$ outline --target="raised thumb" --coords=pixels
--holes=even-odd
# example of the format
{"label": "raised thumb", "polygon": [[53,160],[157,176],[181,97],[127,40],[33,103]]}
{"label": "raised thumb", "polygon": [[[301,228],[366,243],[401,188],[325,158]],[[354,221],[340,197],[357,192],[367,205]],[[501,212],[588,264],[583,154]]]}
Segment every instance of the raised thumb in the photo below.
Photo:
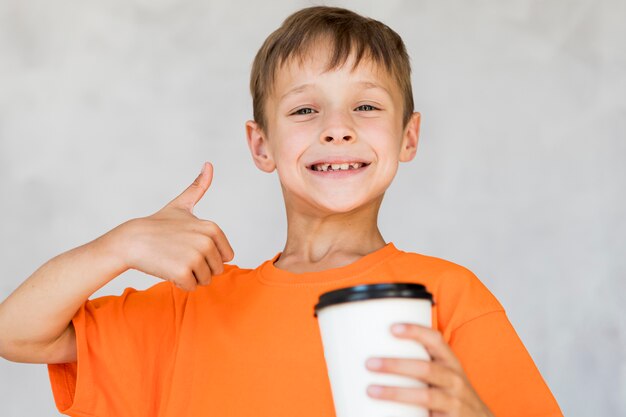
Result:
{"label": "raised thumb", "polygon": [[194,207],[203,196],[211,184],[213,176],[213,167],[211,163],[205,162],[203,165],[201,172],[191,185],[186,188],[183,192],[169,203],[168,206],[171,206],[184,209],[192,212]]}

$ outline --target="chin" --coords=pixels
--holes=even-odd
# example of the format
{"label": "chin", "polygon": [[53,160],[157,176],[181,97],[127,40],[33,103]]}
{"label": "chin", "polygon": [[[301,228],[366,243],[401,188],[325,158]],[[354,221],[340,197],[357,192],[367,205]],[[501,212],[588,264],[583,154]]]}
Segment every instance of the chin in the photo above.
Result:
{"label": "chin", "polygon": [[350,200],[352,201],[338,202],[337,201],[331,202],[317,203],[325,211],[333,213],[348,213],[356,210],[365,205],[362,201],[357,202]]}

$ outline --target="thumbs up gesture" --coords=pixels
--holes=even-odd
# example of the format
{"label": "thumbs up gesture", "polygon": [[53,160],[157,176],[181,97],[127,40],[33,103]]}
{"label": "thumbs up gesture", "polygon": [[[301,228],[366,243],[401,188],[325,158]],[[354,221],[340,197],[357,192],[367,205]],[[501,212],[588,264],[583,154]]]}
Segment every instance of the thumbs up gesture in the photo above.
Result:
{"label": "thumbs up gesture", "polygon": [[180,288],[189,291],[195,290],[197,285],[209,285],[213,276],[221,274],[224,270],[223,263],[232,260],[234,256],[233,250],[222,230],[213,222],[197,218],[193,213],[193,208],[204,195],[212,182],[213,172],[213,165],[205,162],[201,173],[189,187],[159,211],[147,217],[133,219],[119,226],[119,232],[123,231],[124,260],[127,267],[170,281]]}

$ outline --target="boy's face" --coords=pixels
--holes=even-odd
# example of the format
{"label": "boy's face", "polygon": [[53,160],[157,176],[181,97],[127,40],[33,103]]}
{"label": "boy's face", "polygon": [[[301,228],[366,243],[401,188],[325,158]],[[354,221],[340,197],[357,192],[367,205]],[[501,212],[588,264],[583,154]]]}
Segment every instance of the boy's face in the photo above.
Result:
{"label": "boy's face", "polygon": [[[405,128],[402,123],[403,113],[403,99],[398,85],[387,73],[365,58],[352,72],[352,58],[339,68],[325,72],[328,55],[327,47],[314,47],[301,66],[296,59],[276,71],[275,88],[266,101],[266,128],[263,132],[253,120],[246,123],[248,143],[256,165],[266,173],[277,169],[288,209],[298,207],[312,213],[344,213],[369,204],[379,204],[397,171],[399,161],[410,161],[415,156],[419,131],[419,113],[415,113]],[[338,164],[357,163],[356,169],[351,165],[348,170],[322,171],[328,167],[322,163]]]}

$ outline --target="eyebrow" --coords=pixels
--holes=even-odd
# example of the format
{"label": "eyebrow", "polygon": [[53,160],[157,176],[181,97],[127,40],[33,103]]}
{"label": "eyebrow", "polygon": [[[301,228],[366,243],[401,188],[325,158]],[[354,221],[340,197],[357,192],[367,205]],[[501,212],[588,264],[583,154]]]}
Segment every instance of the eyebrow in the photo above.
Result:
{"label": "eyebrow", "polygon": [[365,89],[381,89],[391,96],[391,94],[389,90],[381,85],[370,81],[361,81],[356,84],[359,84],[365,87]]}
{"label": "eyebrow", "polygon": [[305,84],[300,85],[288,91],[280,97],[280,98],[279,102],[284,100],[287,96],[296,94],[306,90],[313,86],[309,83],[305,83]]}
{"label": "eyebrow", "polygon": [[[304,91],[311,88],[314,85],[310,83],[306,83],[293,88],[284,94],[283,94],[279,100],[279,102],[283,101],[287,96],[293,95]],[[390,97],[391,95],[389,90],[381,85],[370,81],[360,81],[355,84],[363,86],[365,90],[372,89],[380,89],[387,93]]]}

